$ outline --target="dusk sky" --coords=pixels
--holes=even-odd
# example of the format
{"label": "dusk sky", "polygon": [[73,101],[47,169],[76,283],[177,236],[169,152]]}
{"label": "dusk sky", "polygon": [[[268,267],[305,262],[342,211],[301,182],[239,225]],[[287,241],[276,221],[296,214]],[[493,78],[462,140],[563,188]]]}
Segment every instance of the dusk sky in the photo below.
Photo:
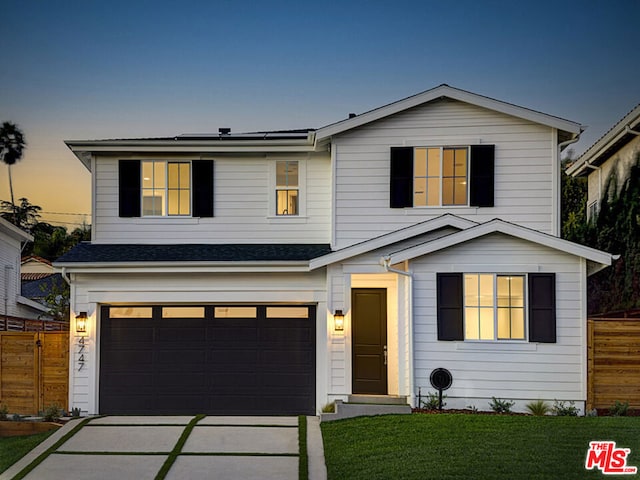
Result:
{"label": "dusk sky", "polygon": [[[43,213],[44,220],[74,228],[73,222],[90,221],[90,174],[62,142],[66,140],[165,136],[186,133],[216,133],[221,126],[237,131],[319,127],[437,86],[442,83],[579,122],[588,128],[573,149],[579,155],[640,101],[640,54],[637,41],[640,22],[640,0],[533,1],[330,1],[314,2],[292,1],[70,1],[0,0],[2,60],[0,64],[0,120],[18,123],[29,143],[22,161],[13,168],[15,198],[26,197],[47,212],[82,214],[73,216]],[[0,199],[10,200],[6,167],[0,164]]]}

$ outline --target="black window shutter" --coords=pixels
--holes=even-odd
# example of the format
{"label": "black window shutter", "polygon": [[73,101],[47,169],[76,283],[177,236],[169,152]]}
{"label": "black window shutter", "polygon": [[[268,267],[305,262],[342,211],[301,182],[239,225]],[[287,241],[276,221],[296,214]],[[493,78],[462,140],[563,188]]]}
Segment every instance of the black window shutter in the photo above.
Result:
{"label": "black window shutter", "polygon": [[141,211],[141,183],[140,160],[119,160],[119,217],[140,217]]}
{"label": "black window shutter", "polygon": [[390,162],[390,208],[396,208],[413,207],[413,147],[391,147]]}
{"label": "black window shutter", "polygon": [[470,205],[480,207],[494,207],[494,186],[495,164],[495,145],[486,145],[472,145],[470,148]]}
{"label": "black window shutter", "polygon": [[214,200],[213,189],[214,187],[213,160],[194,160],[192,163],[192,184],[193,188],[192,197],[193,200],[192,217],[214,217]]}
{"label": "black window shutter", "polygon": [[531,273],[528,275],[529,305],[529,341],[533,342],[550,343],[556,343],[556,314],[555,277],[555,273]]}
{"label": "black window shutter", "polygon": [[437,320],[438,340],[452,341],[459,340],[464,340],[463,323],[463,277],[462,273],[437,273]]}

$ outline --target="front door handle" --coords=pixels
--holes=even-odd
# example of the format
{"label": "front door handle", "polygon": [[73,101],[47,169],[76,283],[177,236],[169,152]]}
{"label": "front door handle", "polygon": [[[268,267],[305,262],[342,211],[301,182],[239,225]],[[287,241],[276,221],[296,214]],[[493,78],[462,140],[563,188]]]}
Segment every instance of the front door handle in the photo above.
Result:
{"label": "front door handle", "polygon": [[383,350],[384,360],[384,364],[386,367],[387,363],[387,359],[388,355],[387,349],[387,345],[384,345]]}

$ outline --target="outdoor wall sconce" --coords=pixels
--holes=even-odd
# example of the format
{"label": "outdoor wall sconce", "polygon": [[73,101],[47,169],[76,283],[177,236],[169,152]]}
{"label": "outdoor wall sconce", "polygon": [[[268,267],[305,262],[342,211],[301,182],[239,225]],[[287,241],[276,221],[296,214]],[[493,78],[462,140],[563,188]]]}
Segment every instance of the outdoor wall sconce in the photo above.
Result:
{"label": "outdoor wall sconce", "polygon": [[86,331],[87,319],[87,312],[80,312],[75,318],[75,324],[76,332],[79,333],[85,333]]}
{"label": "outdoor wall sconce", "polygon": [[334,330],[337,331],[343,331],[344,329],[344,315],[342,311],[343,310],[337,309],[334,314]]}

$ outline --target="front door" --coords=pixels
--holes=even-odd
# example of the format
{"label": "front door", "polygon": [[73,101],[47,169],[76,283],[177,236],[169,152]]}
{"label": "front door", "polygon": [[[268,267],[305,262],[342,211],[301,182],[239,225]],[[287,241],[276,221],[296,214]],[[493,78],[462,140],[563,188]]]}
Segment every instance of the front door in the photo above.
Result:
{"label": "front door", "polygon": [[353,378],[352,393],[357,394],[372,394],[387,395],[387,324],[386,289],[380,289],[352,289],[352,322]]}

